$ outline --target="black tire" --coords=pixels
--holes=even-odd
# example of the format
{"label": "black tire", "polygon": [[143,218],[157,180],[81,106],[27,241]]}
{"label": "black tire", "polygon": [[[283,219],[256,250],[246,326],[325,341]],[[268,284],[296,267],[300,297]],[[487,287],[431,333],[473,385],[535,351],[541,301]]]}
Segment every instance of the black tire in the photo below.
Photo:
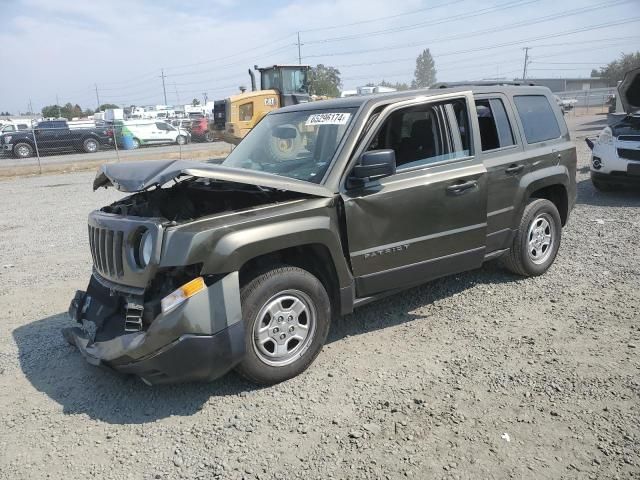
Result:
{"label": "black tire", "polygon": [[34,150],[32,146],[28,143],[24,142],[18,142],[13,147],[13,153],[15,157],[20,158],[28,158],[33,156]]}
{"label": "black tire", "polygon": [[[298,132],[297,136],[292,139],[282,139],[272,136],[265,144],[265,155],[272,163],[276,163],[295,160],[304,149],[303,144],[303,136]],[[294,125],[285,125],[284,127],[296,128]]]}
{"label": "black tire", "polygon": [[609,192],[613,190],[613,186],[611,184],[598,180],[592,179],[592,183],[594,186],[596,190],[603,192]]}
{"label": "black tire", "polygon": [[204,138],[205,142],[210,143],[214,142],[215,138],[214,133],[210,130],[208,130],[205,134]]}
{"label": "black tire", "polygon": [[132,141],[132,145],[133,149],[137,149],[140,148],[141,144],[139,139],[135,138],[133,138]]}
{"label": "black tire", "polygon": [[94,153],[98,152],[99,148],[99,142],[94,138],[88,138],[83,141],[83,149],[85,153]]}
{"label": "black tire", "polygon": [[[308,368],[320,352],[328,334],[332,313],[330,299],[322,283],[308,271],[296,267],[278,266],[258,275],[241,288],[241,300],[245,333],[245,356],[242,361],[236,368],[237,372],[253,383],[265,385],[272,385],[289,379],[298,375]],[[258,340],[254,340],[254,329],[259,321],[268,336],[277,336],[275,327],[280,327],[279,334],[287,333],[292,325],[299,327],[299,323],[304,321],[304,312],[293,320],[285,312],[284,316],[272,317],[270,321],[264,322],[270,315],[263,317],[262,313],[268,305],[286,306],[288,295],[299,295],[307,303],[316,316],[307,316],[307,337],[295,344],[294,332],[291,337],[283,341],[285,349],[291,348],[291,352],[284,353],[292,357],[284,360],[291,363],[280,365],[269,364],[265,354],[261,352]],[[276,341],[268,339],[263,344],[262,351],[270,341],[276,351]]]}
{"label": "black tire", "polygon": [[183,135],[178,135],[176,139],[176,144],[179,145],[185,145],[187,142],[187,138]]}
{"label": "black tire", "polygon": [[[562,233],[562,226],[560,216],[556,207],[551,201],[544,199],[531,199],[525,208],[512,246],[509,252],[501,258],[501,262],[505,268],[516,274],[527,277],[540,275],[546,272],[553,263],[560,245]],[[534,260],[529,250],[529,243],[537,233],[530,230],[538,228],[542,236],[544,223],[538,220],[543,219],[548,224],[551,237],[551,242],[546,251],[541,249],[535,250],[540,256],[539,261]]]}

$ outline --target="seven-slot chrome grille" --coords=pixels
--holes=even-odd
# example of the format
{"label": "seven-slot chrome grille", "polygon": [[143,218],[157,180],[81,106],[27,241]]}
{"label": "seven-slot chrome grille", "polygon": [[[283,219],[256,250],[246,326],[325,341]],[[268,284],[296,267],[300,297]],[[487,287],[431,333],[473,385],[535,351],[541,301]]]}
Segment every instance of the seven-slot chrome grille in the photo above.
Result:
{"label": "seven-slot chrome grille", "polygon": [[99,272],[104,275],[114,278],[121,278],[124,274],[123,262],[124,254],[124,232],[90,226],[89,224],[89,242],[95,268]]}

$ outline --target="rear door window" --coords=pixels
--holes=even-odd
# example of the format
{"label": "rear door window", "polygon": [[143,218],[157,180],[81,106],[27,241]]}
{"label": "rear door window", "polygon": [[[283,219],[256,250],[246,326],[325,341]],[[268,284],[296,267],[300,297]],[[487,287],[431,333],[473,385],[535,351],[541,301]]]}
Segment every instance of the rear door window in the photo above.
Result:
{"label": "rear door window", "polygon": [[530,144],[555,139],[560,137],[561,133],[555,114],[546,96],[542,95],[519,95],[514,97],[515,105],[522,123],[526,140]]}
{"label": "rear door window", "polygon": [[511,146],[515,144],[511,126],[503,103],[501,99],[495,98],[493,99],[484,99],[476,100],[476,107],[480,132],[481,142],[483,151],[488,151]]}

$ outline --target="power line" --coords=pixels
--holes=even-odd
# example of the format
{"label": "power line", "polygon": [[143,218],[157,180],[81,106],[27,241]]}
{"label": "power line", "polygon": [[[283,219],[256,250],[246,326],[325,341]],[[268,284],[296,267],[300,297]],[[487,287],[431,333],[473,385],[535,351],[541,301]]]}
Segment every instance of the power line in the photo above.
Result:
{"label": "power line", "polygon": [[391,19],[398,18],[403,16],[412,15],[419,13],[444,7],[449,7],[455,4],[464,2],[468,0],[457,0],[454,1],[429,7],[401,13],[400,14],[390,15],[382,17],[378,17],[371,19],[353,22],[344,24],[300,30],[301,33],[305,33],[317,31],[336,29],[369,23],[373,23],[379,21],[387,21]]}
{"label": "power line", "polygon": [[307,44],[319,44],[353,39],[357,39],[380,35],[389,34],[421,28],[428,26],[433,26],[479,16],[511,8],[523,6],[529,4],[538,2],[540,0],[516,0],[505,3],[484,8],[471,12],[458,14],[434,20],[403,26],[384,29],[375,31],[330,38],[308,41]]}
{"label": "power line", "polygon": [[[536,37],[532,37],[521,40],[491,45],[489,46],[451,52],[440,55],[452,55],[464,53],[468,53],[496,48],[521,44],[544,39],[553,38],[590,31],[603,28],[636,22],[640,20],[640,17],[633,17],[633,18],[612,22],[608,22],[554,34],[550,34]],[[433,41],[423,41],[371,49],[355,50],[353,51],[329,53],[314,55],[308,55],[307,58],[329,57],[350,55],[373,52],[394,50],[417,46],[421,46],[426,44],[433,43]],[[458,36],[459,39],[466,38],[465,36]]]}

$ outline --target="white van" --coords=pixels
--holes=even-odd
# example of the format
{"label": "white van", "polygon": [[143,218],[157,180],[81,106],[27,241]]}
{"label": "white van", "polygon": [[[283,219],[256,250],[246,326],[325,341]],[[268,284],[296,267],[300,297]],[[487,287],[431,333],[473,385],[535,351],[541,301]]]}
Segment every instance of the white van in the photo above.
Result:
{"label": "white van", "polygon": [[135,120],[131,120],[123,122],[123,133],[132,135],[134,149],[144,145],[165,144],[173,144],[184,145],[190,141],[191,137],[190,133],[185,129],[175,127],[163,121]]}

